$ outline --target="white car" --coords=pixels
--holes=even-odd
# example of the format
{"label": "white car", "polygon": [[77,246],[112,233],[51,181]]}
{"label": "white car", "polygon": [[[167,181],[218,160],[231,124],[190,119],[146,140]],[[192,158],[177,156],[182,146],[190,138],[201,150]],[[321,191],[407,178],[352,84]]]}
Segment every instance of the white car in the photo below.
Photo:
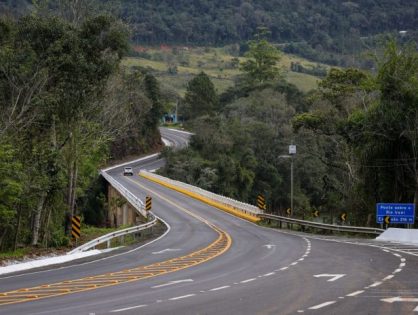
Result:
{"label": "white car", "polygon": [[133,171],[132,167],[125,167],[123,173],[124,176],[133,176]]}

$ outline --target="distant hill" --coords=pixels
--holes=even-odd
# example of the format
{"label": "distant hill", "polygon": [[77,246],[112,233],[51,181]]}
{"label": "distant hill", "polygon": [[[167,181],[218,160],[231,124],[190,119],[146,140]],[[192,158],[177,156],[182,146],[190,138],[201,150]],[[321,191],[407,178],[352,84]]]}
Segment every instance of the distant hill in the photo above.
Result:
{"label": "distant hill", "polygon": [[[370,40],[375,35],[385,33],[397,33],[406,30],[411,38],[416,37],[418,28],[418,0],[364,0],[350,1],[328,0],[162,0],[119,0],[120,4],[113,7],[112,13],[117,14],[132,25],[133,39],[137,44],[150,45],[163,43],[175,44],[216,46],[232,43],[243,42],[253,37],[257,27],[264,26],[270,29],[272,41],[279,43],[292,43],[292,45],[284,47],[288,52],[301,54],[309,58],[333,63],[333,54],[351,54],[371,45]],[[14,6],[25,1],[0,0],[0,8],[5,5]],[[102,0],[101,3],[113,4],[119,1],[109,0]],[[328,54],[320,56],[319,52],[325,52]]]}

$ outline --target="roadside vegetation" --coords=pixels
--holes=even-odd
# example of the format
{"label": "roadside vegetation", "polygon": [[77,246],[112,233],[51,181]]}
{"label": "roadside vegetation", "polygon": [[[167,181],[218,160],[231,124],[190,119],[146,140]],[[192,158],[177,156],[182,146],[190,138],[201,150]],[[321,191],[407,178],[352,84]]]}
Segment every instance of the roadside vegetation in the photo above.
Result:
{"label": "roadside vegetation", "polygon": [[287,157],[289,144],[297,144],[297,153],[294,158],[295,172],[294,216],[307,219],[312,218],[313,210],[319,210],[320,220],[330,223],[338,223],[341,212],[349,213],[346,224],[369,226],[375,224],[375,203],[380,202],[402,202],[417,203],[417,166],[416,145],[418,138],[417,116],[418,90],[418,54],[413,46],[402,46],[391,40],[387,45],[383,56],[374,60],[377,70],[373,73],[356,69],[332,69],[315,91],[304,93],[288,82],[279,68],[263,67],[263,62],[271,65],[278,64],[281,54],[272,52],[275,48],[264,39],[257,38],[251,42],[247,60],[240,62],[240,79],[231,87],[217,97],[201,91],[216,91],[209,77],[202,81],[203,72],[189,82],[181,109],[186,120],[185,125],[197,133],[191,138],[190,148],[175,153],[168,148],[164,153],[167,163],[161,174],[240,200],[255,204],[257,195],[262,194],[266,196],[269,212],[283,214],[290,205],[290,161]]}
{"label": "roadside vegetation", "polygon": [[12,251],[29,245],[41,247],[60,247],[69,244],[70,216],[83,213],[84,223],[107,227],[105,188],[103,181],[98,178],[98,169],[112,159],[119,159],[129,155],[138,155],[157,149],[161,144],[158,126],[162,114],[163,102],[157,81],[149,72],[138,70],[127,72],[119,65],[129,46],[129,32],[125,25],[113,18],[95,11],[72,10],[64,5],[53,11],[43,11],[41,6],[31,14],[17,19],[5,17],[0,18],[0,251]]}

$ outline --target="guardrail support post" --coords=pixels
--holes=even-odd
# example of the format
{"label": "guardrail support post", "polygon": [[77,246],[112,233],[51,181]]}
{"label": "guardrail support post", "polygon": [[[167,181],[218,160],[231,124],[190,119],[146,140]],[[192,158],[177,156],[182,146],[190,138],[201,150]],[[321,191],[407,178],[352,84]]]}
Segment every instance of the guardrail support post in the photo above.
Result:
{"label": "guardrail support post", "polygon": [[111,239],[107,240],[107,248],[109,249],[111,245],[111,240],[109,240]]}

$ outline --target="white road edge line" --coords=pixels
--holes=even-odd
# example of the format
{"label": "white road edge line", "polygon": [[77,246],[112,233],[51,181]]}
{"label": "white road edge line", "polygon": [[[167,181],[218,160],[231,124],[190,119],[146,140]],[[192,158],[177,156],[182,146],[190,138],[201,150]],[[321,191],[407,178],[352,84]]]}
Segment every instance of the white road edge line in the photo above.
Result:
{"label": "white road edge line", "polygon": [[194,296],[197,294],[189,294],[187,295],[179,296],[177,297],[171,298],[168,300],[175,301],[173,300],[178,300]]}
{"label": "white road edge line", "polygon": [[364,290],[358,290],[360,291],[356,291],[346,295],[346,296],[351,297],[352,297],[356,296],[365,292]]}
{"label": "white road edge line", "polygon": [[254,281],[256,280],[256,278],[253,278],[249,279],[241,281],[239,282],[242,284]]}
{"label": "white road edge line", "polygon": [[383,282],[380,281],[376,282],[370,285],[369,287],[376,287],[382,284],[382,283]]}
{"label": "white road edge line", "polygon": [[216,291],[228,288],[230,288],[230,286],[228,285],[220,287],[219,287],[208,290],[211,291]]}
{"label": "white road edge line", "polygon": [[337,302],[335,301],[329,301],[315,306],[309,307],[309,309],[314,310],[316,310],[327,306],[333,304]]}
{"label": "white road edge line", "polygon": [[136,306],[130,307],[114,310],[110,311],[110,313],[123,312],[121,311],[131,310],[133,309],[146,307],[148,305],[138,305]]}

